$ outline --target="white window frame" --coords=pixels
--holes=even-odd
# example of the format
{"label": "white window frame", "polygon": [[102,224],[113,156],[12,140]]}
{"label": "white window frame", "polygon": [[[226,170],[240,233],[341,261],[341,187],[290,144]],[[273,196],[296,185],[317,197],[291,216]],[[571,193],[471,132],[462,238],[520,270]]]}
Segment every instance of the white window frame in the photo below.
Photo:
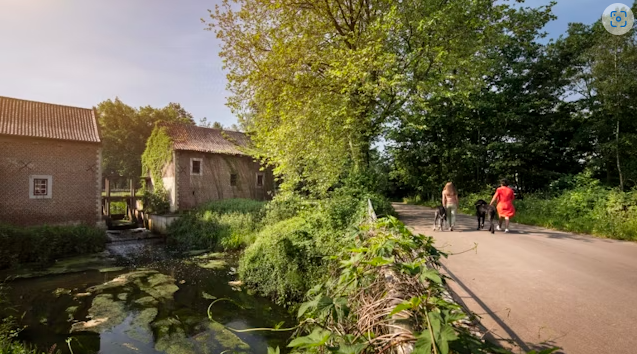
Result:
{"label": "white window frame", "polygon": [[[29,199],[52,199],[52,175],[29,175]],[[42,179],[47,180],[47,195],[35,195],[34,184],[36,179]]]}
{"label": "white window frame", "polygon": [[[190,161],[190,175],[201,176],[203,173],[203,159],[201,158],[191,158]],[[199,167],[200,165],[199,173],[194,173],[193,170],[194,165],[194,161],[199,161]]]}
{"label": "white window frame", "polygon": [[[260,172],[259,171],[256,175],[255,184],[257,188],[263,188],[265,184],[265,174]],[[259,176],[263,177],[262,178],[262,183],[260,186],[258,182],[259,180]]]}

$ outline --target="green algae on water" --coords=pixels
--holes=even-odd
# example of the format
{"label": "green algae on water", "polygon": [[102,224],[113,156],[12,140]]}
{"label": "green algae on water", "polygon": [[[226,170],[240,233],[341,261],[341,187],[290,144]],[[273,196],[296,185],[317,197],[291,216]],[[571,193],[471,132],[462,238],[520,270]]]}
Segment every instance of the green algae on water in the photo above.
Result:
{"label": "green algae on water", "polygon": [[154,297],[150,296],[146,296],[133,301],[136,302],[134,303],[143,307],[152,307],[157,306],[158,302]]}
{"label": "green algae on water", "polygon": [[197,265],[202,268],[207,269],[224,269],[227,265],[226,261],[222,260],[213,259],[203,263],[198,263]]}
{"label": "green algae on water", "polygon": [[71,294],[71,290],[66,289],[62,288],[57,288],[57,289],[53,291],[53,295],[57,298],[58,298],[62,295],[69,295]]}
{"label": "green algae on water", "polygon": [[126,314],[125,307],[123,302],[114,300],[112,294],[99,294],[93,300],[92,305],[89,311],[90,320],[76,323],[72,325],[71,333],[75,332],[86,331],[98,333],[110,329],[124,321]]}
{"label": "green algae on water", "polygon": [[147,344],[153,340],[152,331],[150,324],[154,321],[158,313],[158,308],[146,308],[140,312],[135,315],[131,323],[131,328],[125,331],[126,335],[127,335],[131,338]]}

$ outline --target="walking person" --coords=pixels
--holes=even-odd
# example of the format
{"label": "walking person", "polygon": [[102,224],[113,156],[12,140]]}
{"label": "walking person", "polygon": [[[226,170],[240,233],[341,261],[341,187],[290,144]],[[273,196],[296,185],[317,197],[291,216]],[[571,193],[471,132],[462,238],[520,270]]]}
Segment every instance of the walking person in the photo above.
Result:
{"label": "walking person", "polygon": [[456,188],[452,182],[448,182],[445,186],[442,192],[442,204],[446,211],[449,218],[450,231],[453,231],[455,225],[456,215],[459,203],[459,201]]}
{"label": "walking person", "polygon": [[503,219],[505,222],[505,228],[504,232],[507,233],[509,232],[509,223],[510,219],[515,215],[515,208],[513,204],[513,200],[515,199],[514,191],[510,188],[507,179],[501,179],[501,185],[496,191],[492,199],[490,204],[493,205],[495,201],[497,204],[497,210],[499,218],[499,222],[497,228],[498,232],[500,229],[501,231]]}

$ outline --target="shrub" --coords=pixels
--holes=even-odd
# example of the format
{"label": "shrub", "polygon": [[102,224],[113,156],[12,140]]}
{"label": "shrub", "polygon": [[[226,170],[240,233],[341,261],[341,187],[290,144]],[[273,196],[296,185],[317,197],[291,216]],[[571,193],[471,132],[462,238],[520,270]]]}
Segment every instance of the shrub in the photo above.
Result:
{"label": "shrub", "polygon": [[[367,198],[371,199],[374,206],[379,205],[382,213],[392,215],[394,211],[387,199],[376,195],[344,188],[340,188],[330,194],[329,198],[318,200],[306,200],[292,195],[276,198],[267,208],[267,227],[257,234],[254,243],[247,248],[240,262],[239,272],[243,281],[261,294],[272,298],[278,303],[288,305],[300,300],[302,295],[324,275],[325,263],[324,257],[338,253],[352,241],[348,235],[356,233],[358,225],[367,214],[368,203]],[[294,217],[285,219],[289,214]],[[269,220],[271,216],[276,222]]]}
{"label": "shrub", "polygon": [[278,194],[265,206],[265,219],[268,224],[272,224],[297,216],[302,210],[313,207],[315,203],[303,198],[297,194],[289,193],[284,194]]}
{"label": "shrub", "polygon": [[300,217],[294,217],[266,227],[257,235],[255,242],[246,249],[239,265],[239,274],[247,286],[254,288],[262,295],[273,298],[279,304],[290,304],[301,299],[303,295],[316,280],[319,276],[317,271],[321,269],[322,255],[314,246],[312,228],[306,220]]}
{"label": "shrub", "polygon": [[169,226],[167,240],[170,245],[178,249],[211,249],[219,245],[226,249],[235,249],[251,244],[265,214],[264,209],[264,202],[244,199],[229,199],[208,203],[188,213],[184,214]]}
{"label": "shrub", "polygon": [[162,189],[160,190],[156,190],[152,192],[145,190],[142,196],[143,207],[146,212],[154,214],[167,214],[170,210],[170,205],[167,192]]}
{"label": "shrub", "polygon": [[0,269],[23,263],[38,263],[42,265],[46,265],[59,258],[83,254],[99,252],[105,250],[106,236],[103,230],[84,225],[72,226],[41,226],[24,228],[4,224],[0,224],[0,265]]}

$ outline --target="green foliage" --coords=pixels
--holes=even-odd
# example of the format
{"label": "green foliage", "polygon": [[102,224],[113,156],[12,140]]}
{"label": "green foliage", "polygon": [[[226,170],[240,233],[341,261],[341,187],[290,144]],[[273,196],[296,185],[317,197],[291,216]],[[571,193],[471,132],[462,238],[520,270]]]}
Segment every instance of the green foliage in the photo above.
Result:
{"label": "green foliage", "polygon": [[152,191],[145,190],[142,196],[142,200],[143,206],[144,211],[154,214],[167,214],[170,210],[170,203],[168,198],[168,194],[163,188],[157,188]]}
{"label": "green foliage", "polygon": [[167,243],[180,249],[211,249],[217,246],[221,246],[225,249],[235,249],[247,246],[253,242],[256,233],[260,227],[265,212],[263,202],[245,199],[227,199],[229,200],[214,201],[201,206],[195,210],[184,214],[169,226]]}
{"label": "green foliage", "polygon": [[482,77],[487,62],[485,45],[497,43],[505,30],[517,31],[528,26],[509,6],[491,1],[402,1],[374,0],[366,2],[350,2],[339,0],[313,2],[301,5],[280,0],[241,0],[236,3],[226,0],[211,13],[210,27],[222,41],[221,55],[228,69],[229,90],[232,94],[228,103],[252,137],[260,159],[273,165],[275,174],[283,176],[282,190],[291,190],[301,184],[308,193],[323,196],[338,180],[344,172],[365,170],[371,160],[370,147],[380,135],[385,125],[404,113],[425,110],[428,97],[463,97],[474,90]]}
{"label": "green foliage", "polygon": [[[479,91],[463,97],[434,96],[413,108],[389,129],[390,170],[395,189],[405,189],[406,194],[437,198],[444,183],[450,180],[455,182],[462,192],[479,192],[488,183],[496,183],[500,177],[508,177],[527,192],[545,191],[553,181],[589,170],[605,185],[625,190],[637,185],[637,111],[635,106],[637,89],[637,31],[617,37],[607,32],[599,21],[592,24],[572,23],[564,36],[555,41],[543,44],[541,29],[553,16],[549,8],[521,9],[516,16],[518,23],[502,42],[494,42],[484,48],[491,64]],[[637,12],[637,4],[631,7]]]}
{"label": "green foliage", "polygon": [[[308,301],[299,306],[298,315],[300,324],[288,346],[293,348],[293,353],[321,353],[358,354],[397,350],[400,344],[413,344],[413,353],[468,354],[511,353],[474,337],[467,329],[458,326],[460,320],[464,320],[468,317],[459,305],[445,300],[444,276],[438,272],[440,258],[447,256],[435,248],[433,238],[422,235],[415,235],[393,216],[379,220],[374,224],[363,224],[355,238],[349,239],[348,246],[331,257],[339,263],[332,263],[326,278],[307,293]],[[410,321],[402,321],[394,315],[409,316]],[[559,348],[550,348],[541,353],[553,353]],[[390,273],[392,286],[390,290],[386,279]],[[405,299],[397,305],[394,301],[401,298]],[[399,335],[402,340],[394,340]]]}
{"label": "green foliage", "polygon": [[115,100],[107,100],[100,103],[96,108],[103,145],[103,170],[105,175],[118,175],[137,179],[142,173],[141,157],[146,146],[146,142],[150,136],[156,122],[194,124],[193,116],[176,103],[170,103],[166,107],[159,109],[147,106],[136,109],[115,98]]}
{"label": "green foliage", "polygon": [[[0,331],[0,354],[45,354],[44,352],[40,351],[32,346],[21,342],[17,340],[18,339],[11,335],[4,335]],[[56,353],[60,353],[57,350]]]}
{"label": "green foliage", "polygon": [[294,195],[277,195],[266,208],[265,228],[258,233],[254,243],[247,248],[240,262],[239,272],[243,281],[263,295],[271,297],[280,304],[291,305],[299,301],[302,295],[317,281],[326,274],[322,271],[328,263],[324,257],[337,253],[350,241],[347,235],[351,233],[367,214],[368,197],[382,206],[387,214],[394,214],[392,206],[385,198],[366,192],[358,192],[342,187],[329,194],[329,198],[314,200],[305,199]]}
{"label": "green foliage", "polygon": [[126,212],[126,202],[124,201],[114,201],[110,202],[110,210],[112,214],[125,214]]}
{"label": "green foliage", "polygon": [[167,164],[172,161],[172,149],[173,143],[171,139],[168,135],[165,127],[156,126],[149,138],[142,156],[142,165],[145,170],[149,172],[154,184],[154,189],[158,191],[164,191],[163,180],[163,170]]}
{"label": "green foliage", "polygon": [[74,226],[42,226],[23,228],[4,224],[0,224],[0,260],[0,269],[23,263],[37,263],[43,265],[47,265],[60,258],[65,257],[99,252],[105,250],[106,236],[103,230],[84,225]]}
{"label": "green foliage", "polygon": [[322,253],[315,247],[314,236],[310,224],[304,219],[300,217],[294,217],[265,227],[257,236],[254,243],[246,249],[240,261],[239,268],[239,275],[246,285],[254,288],[262,295],[273,298],[277,303],[290,305],[299,300],[317,279],[322,265]]}

